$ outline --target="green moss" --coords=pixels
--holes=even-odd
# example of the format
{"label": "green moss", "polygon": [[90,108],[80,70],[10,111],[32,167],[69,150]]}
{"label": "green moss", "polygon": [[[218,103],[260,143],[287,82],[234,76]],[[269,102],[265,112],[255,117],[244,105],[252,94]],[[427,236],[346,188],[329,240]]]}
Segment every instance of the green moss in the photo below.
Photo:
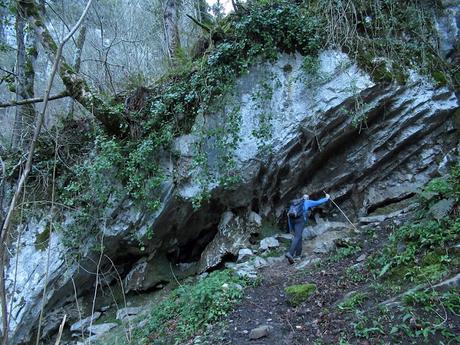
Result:
{"label": "green moss", "polygon": [[448,81],[446,74],[444,72],[437,70],[433,71],[432,70],[431,75],[432,77],[438,85],[443,86],[441,85],[445,85],[449,82]]}
{"label": "green moss", "polygon": [[51,225],[48,223],[43,232],[40,233],[36,235],[35,242],[35,248],[40,251],[42,251],[46,249],[48,245],[51,231]]}
{"label": "green moss", "polygon": [[285,291],[288,301],[291,305],[295,307],[299,305],[309,298],[309,296],[313,294],[316,290],[316,285],[311,283],[307,283],[303,284],[293,285],[285,288]]}

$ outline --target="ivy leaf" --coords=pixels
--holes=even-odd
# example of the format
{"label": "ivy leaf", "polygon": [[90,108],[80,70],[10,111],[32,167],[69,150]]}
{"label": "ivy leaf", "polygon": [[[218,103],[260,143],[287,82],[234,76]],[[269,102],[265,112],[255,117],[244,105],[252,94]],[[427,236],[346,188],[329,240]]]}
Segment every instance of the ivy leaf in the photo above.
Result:
{"label": "ivy leaf", "polygon": [[380,278],[381,277],[390,269],[391,265],[391,263],[389,263],[385,265],[380,272],[378,277]]}

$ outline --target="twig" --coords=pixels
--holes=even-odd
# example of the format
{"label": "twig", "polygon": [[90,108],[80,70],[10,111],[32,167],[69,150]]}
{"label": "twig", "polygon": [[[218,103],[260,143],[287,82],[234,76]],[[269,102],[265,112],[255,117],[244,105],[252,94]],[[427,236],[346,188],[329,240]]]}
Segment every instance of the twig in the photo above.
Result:
{"label": "twig", "polygon": [[61,323],[59,329],[58,335],[56,340],[55,345],[59,345],[62,335],[64,327],[66,320],[67,314],[65,314]]}
{"label": "twig", "polygon": [[[77,310],[79,317],[79,321],[83,320],[82,319],[82,315],[80,306],[78,300],[78,295],[76,285],[73,276],[71,276],[71,279],[74,291],[74,295],[76,304]],[[81,335],[84,343],[85,340],[84,329],[82,326],[81,331]]]}
{"label": "twig", "polygon": [[[20,243],[23,231],[19,231],[18,236],[17,234],[16,251],[15,267],[14,274],[14,279],[13,286],[11,292],[12,294],[10,302],[10,311],[13,309],[14,295],[16,291],[17,277],[18,273],[19,259],[19,253]],[[23,206],[21,206],[21,210],[20,215],[19,224],[22,224],[23,220]],[[23,197],[23,201],[24,201],[26,194],[26,186],[24,186]],[[11,318],[12,317],[8,317],[8,327],[10,326]]]}
{"label": "twig", "polygon": [[[37,332],[36,345],[39,345],[41,329],[43,319],[44,309],[46,301],[46,296],[47,288],[49,277],[49,271],[51,256],[52,239],[53,231],[53,222],[54,208],[55,192],[56,170],[57,157],[58,139],[58,135],[56,135],[55,142],[55,151],[53,171],[52,182],[51,200],[50,211],[49,235],[47,256],[47,260],[45,276],[45,280],[43,289],[42,302],[39,319]],[[58,131],[56,128],[56,132]]]}
{"label": "twig", "polygon": [[292,325],[289,320],[289,318],[290,317],[286,316],[286,320],[292,331],[292,332],[296,332],[295,331]]}
{"label": "twig", "polygon": [[170,269],[173,276],[178,285],[182,288],[183,288],[183,286],[178,280],[174,273],[174,271],[173,271],[171,262],[169,262],[170,266]]}
{"label": "twig", "polygon": [[[127,307],[127,303],[126,296],[123,284],[123,281],[119,273],[119,272],[111,258],[107,255],[104,256],[109,260],[115,271],[117,275],[120,285],[122,291],[123,301],[125,308]],[[132,335],[132,331],[131,322],[128,318],[128,342],[131,342]],[[116,300],[114,298],[115,302],[116,304]]]}
{"label": "twig", "polygon": [[[96,269],[96,274],[95,287],[93,299],[92,304],[90,323],[88,330],[89,331],[89,335],[91,335],[91,328],[92,328],[94,312],[95,312],[95,307],[97,295],[98,286],[99,282],[99,273],[100,267],[102,260],[104,247],[103,249],[104,237],[104,232],[101,233],[100,254]],[[91,344],[91,336],[88,338],[89,344]],[[104,229],[106,226],[106,224],[104,224]]]}

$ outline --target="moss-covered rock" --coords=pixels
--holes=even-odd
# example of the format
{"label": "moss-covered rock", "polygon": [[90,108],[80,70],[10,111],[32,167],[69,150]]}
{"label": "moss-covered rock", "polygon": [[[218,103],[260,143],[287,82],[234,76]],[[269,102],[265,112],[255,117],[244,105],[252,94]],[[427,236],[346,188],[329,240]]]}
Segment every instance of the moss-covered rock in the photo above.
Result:
{"label": "moss-covered rock", "polygon": [[311,283],[304,283],[306,284],[301,284],[289,286],[290,287],[285,288],[285,292],[289,303],[294,307],[299,305],[307,299],[312,293],[316,291],[316,285]]}

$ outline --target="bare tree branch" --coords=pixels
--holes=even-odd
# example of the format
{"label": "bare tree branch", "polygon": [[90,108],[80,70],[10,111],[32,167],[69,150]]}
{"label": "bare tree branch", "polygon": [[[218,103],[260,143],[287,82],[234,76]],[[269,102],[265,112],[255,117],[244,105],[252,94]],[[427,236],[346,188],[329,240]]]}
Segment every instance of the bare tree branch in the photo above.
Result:
{"label": "bare tree branch", "polygon": [[[0,103],[0,108],[6,108],[20,105],[44,102],[44,98],[29,98],[31,99],[26,99],[18,101],[13,101],[10,103]],[[68,97],[70,96],[67,91],[64,91],[56,95],[50,96],[48,100],[49,101],[55,100],[63,98]]]}

